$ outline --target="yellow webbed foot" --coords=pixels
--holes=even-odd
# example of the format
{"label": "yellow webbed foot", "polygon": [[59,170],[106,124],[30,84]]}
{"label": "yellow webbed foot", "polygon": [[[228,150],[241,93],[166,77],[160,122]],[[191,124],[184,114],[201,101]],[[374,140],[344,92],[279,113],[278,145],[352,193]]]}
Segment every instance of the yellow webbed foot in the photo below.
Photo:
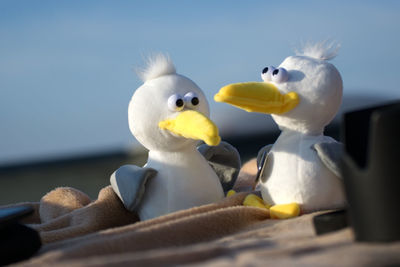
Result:
{"label": "yellow webbed foot", "polygon": [[243,204],[245,206],[250,206],[262,208],[267,209],[271,208],[270,207],[270,205],[264,202],[262,198],[258,197],[259,196],[252,194],[250,194],[244,199]]}
{"label": "yellow webbed foot", "polygon": [[292,203],[288,204],[283,204],[275,205],[270,208],[270,215],[272,219],[286,219],[295,217],[299,216],[300,212],[300,206],[296,203]]}
{"label": "yellow webbed foot", "polygon": [[236,192],[236,191],[232,189],[228,191],[226,195],[226,197],[229,197],[237,193]]}
{"label": "yellow webbed foot", "polygon": [[[261,198],[254,194],[250,194],[248,195],[247,195],[243,202],[244,207],[245,206],[249,206],[267,209],[270,211],[270,215],[271,219],[287,219],[299,216],[300,214],[300,207],[297,203],[281,204],[276,205],[272,206],[267,203]],[[230,190],[226,196],[230,196],[236,193],[235,191],[231,190]]]}

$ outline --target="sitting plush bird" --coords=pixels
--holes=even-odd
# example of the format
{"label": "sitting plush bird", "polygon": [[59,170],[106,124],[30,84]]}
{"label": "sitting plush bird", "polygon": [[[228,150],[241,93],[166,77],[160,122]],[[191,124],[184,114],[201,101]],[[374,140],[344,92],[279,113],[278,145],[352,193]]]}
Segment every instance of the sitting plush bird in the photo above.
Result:
{"label": "sitting plush bird", "polygon": [[[177,73],[173,64],[167,56],[160,54],[150,60],[146,69],[139,74],[145,83],[136,90],[130,102],[128,112],[130,129],[132,133],[141,144],[149,150],[147,163],[142,167],[127,165],[121,167],[111,175],[110,181],[113,188],[127,209],[138,213],[141,220],[149,219],[172,212],[214,202],[223,198],[225,192],[232,186],[240,168],[240,158],[237,150],[227,143],[221,141],[217,127],[209,118],[209,108],[208,103],[202,91],[193,81]],[[203,140],[206,144],[196,148],[198,141]]]}
{"label": "sitting plush bird", "polygon": [[263,82],[252,82],[231,84],[224,87],[214,96],[215,101],[227,103],[250,112],[256,112],[270,114],[281,130],[281,134],[273,145],[263,148],[259,153],[258,159],[259,165],[263,165],[260,184],[262,196],[265,202],[272,204],[298,203],[303,213],[317,210],[339,208],[345,204],[345,198],[342,181],[338,169],[338,162],[341,150],[341,144],[323,134],[324,128],[334,117],[340,107],[342,96],[342,79],[337,69],[327,61],[335,57],[339,46],[324,42],[305,46],[302,52],[294,56],[287,57],[277,68],[270,66],[263,68],[261,75]]}

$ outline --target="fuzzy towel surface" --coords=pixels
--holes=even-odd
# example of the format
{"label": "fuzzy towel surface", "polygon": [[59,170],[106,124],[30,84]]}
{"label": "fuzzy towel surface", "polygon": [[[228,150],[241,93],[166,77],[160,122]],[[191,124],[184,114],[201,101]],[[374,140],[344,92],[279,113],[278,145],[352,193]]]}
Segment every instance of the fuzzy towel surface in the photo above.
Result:
{"label": "fuzzy towel surface", "polygon": [[[17,264],[23,266],[44,266],[48,265],[73,266],[160,266],[193,264],[219,266],[264,265],[282,266],[383,266],[400,264],[400,242],[388,243],[354,243],[352,232],[349,228],[321,236],[316,236],[312,224],[314,213],[287,220],[271,220],[267,209],[242,206],[242,201],[248,193],[238,193],[219,202],[173,213],[147,221],[139,222],[136,215],[126,211],[116,195],[109,186],[100,191],[98,199],[92,202],[83,192],[70,188],[57,188],[43,197],[40,203],[23,203],[35,207],[35,213],[24,221],[39,231],[44,245],[37,255],[27,261]],[[239,187],[248,188],[254,180],[254,160],[243,166]]]}

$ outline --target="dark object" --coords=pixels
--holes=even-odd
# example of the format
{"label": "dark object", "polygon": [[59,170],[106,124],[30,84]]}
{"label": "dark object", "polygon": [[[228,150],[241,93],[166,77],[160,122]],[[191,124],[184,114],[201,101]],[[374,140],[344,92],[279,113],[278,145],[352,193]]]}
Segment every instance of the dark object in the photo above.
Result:
{"label": "dark object", "polygon": [[0,266],[4,265],[14,263],[28,258],[34,254],[41,246],[40,238],[38,233],[35,230],[17,222],[19,219],[32,213],[33,209],[28,206],[21,206],[21,207],[1,209],[0,210]]}
{"label": "dark object", "polygon": [[4,226],[6,226],[11,223],[15,222],[24,217],[32,213],[33,211],[32,207],[26,206],[22,206],[18,207],[14,207],[10,208],[0,209],[0,229]]}
{"label": "dark object", "polygon": [[342,171],[349,207],[350,222],[354,229],[356,240],[361,241],[393,241],[400,240],[400,171],[399,167],[400,149],[400,101],[390,104],[366,109],[345,114],[343,124],[343,136],[345,147],[343,158]]}
{"label": "dark object", "polygon": [[348,226],[348,223],[347,214],[346,210],[337,210],[339,211],[335,211],[319,215],[313,217],[313,222],[315,230],[318,236],[319,235],[320,235],[339,230],[344,228]]}

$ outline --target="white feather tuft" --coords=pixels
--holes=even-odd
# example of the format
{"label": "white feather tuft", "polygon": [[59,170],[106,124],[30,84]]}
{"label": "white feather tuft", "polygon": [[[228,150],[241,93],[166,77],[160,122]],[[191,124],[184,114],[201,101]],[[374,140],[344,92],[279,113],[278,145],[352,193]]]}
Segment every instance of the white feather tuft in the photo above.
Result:
{"label": "white feather tuft", "polygon": [[340,44],[336,42],[332,41],[321,41],[323,42],[312,43],[308,42],[302,47],[301,51],[296,50],[296,54],[300,56],[305,56],[322,60],[330,60],[336,57],[338,52],[340,48]]}
{"label": "white feather tuft", "polygon": [[161,53],[149,56],[146,60],[146,66],[145,68],[136,70],[136,72],[140,79],[144,82],[162,76],[172,74],[176,74],[176,69],[174,65],[169,56]]}

